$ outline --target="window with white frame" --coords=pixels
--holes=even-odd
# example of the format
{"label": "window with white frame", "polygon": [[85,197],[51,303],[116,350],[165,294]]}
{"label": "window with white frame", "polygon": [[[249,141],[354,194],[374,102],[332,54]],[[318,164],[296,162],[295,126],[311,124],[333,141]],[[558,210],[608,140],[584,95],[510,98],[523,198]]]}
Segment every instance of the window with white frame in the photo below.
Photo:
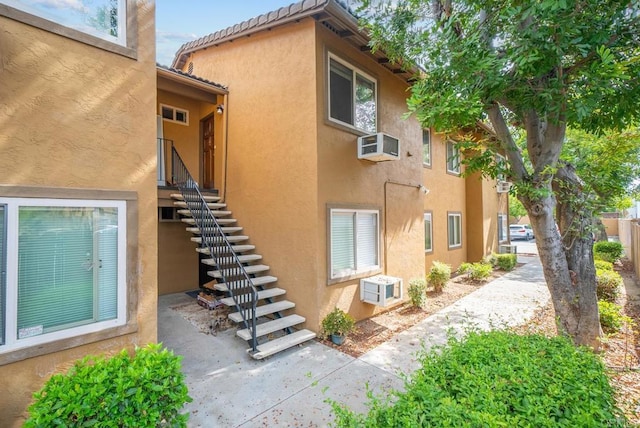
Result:
{"label": "window with white frame", "polygon": [[369,271],[379,268],[379,211],[372,210],[330,209],[330,278],[333,279]]}
{"label": "window with white frame", "polygon": [[7,16],[64,36],[73,38],[86,43],[93,44],[92,39],[85,37],[85,35],[133,50],[135,43],[128,33],[135,33],[134,28],[127,28],[129,24],[133,26],[134,19],[128,19],[135,9],[135,3],[127,0],[59,1],[0,0],[0,4],[10,7],[2,13]]}
{"label": "window with white frame", "polygon": [[461,223],[462,214],[457,212],[448,212],[448,244],[449,248],[454,248],[461,247],[462,243],[462,221]]}
{"label": "window with white frame", "polygon": [[0,265],[4,274],[1,278],[0,330],[2,334],[0,353],[72,337],[126,324],[126,201],[62,199],[0,198]]}
{"label": "window with white frame", "polygon": [[161,111],[161,115],[164,121],[167,121],[187,125],[189,124],[189,110],[182,109],[169,105],[161,104],[160,107]]}
{"label": "window with white frame", "polygon": [[425,242],[425,252],[433,252],[433,234],[432,213],[430,212],[425,212],[424,215]]}
{"label": "window with white frame", "polygon": [[423,165],[426,166],[431,166],[431,145],[430,130],[424,128],[423,133],[423,140],[422,144],[423,148]]}
{"label": "window with white frame", "polygon": [[495,159],[496,157],[496,162],[497,170],[498,170],[496,178],[498,182],[502,182],[506,181],[506,174],[508,166],[507,162],[505,157],[499,154],[496,154]]}
{"label": "window with white frame", "polygon": [[498,240],[499,242],[503,242],[507,241],[507,228],[508,218],[507,214],[499,213],[497,217],[498,217]]}
{"label": "window with white frame", "polygon": [[460,160],[460,152],[454,141],[447,141],[446,145],[447,167],[447,172],[453,174],[459,175],[461,173]]}
{"label": "window with white frame", "polygon": [[375,133],[377,126],[377,84],[375,79],[331,54],[329,54],[329,116],[330,120],[349,126],[368,133]]}

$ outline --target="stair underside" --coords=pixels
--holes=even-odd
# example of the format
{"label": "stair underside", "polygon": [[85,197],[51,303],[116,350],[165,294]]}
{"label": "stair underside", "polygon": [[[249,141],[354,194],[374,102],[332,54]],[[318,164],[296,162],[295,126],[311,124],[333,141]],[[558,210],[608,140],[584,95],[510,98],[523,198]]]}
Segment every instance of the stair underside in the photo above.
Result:
{"label": "stair underside", "polygon": [[[211,202],[207,202],[206,205],[211,209],[216,209],[223,208],[227,207],[225,203]],[[177,201],[173,203],[175,206],[183,208],[187,208],[188,206],[187,202],[181,201]],[[197,205],[201,206],[200,204]]]}
{"label": "stair underside", "polygon": [[[295,303],[290,301],[284,300],[259,306],[256,309],[256,317],[260,317],[272,314],[278,312],[287,310],[295,307]],[[228,318],[237,323],[242,322],[243,318],[240,312],[229,313]]]}
{"label": "stair underside", "polygon": [[[227,225],[232,224],[237,222],[237,220],[232,218],[216,218],[216,222],[221,225]],[[196,224],[196,220],[191,217],[182,217],[181,221],[190,225],[194,225]],[[209,221],[205,220],[204,223],[207,224],[213,224],[213,221]]]}
{"label": "stair underside", "polygon": [[[262,256],[258,254],[250,254],[248,255],[238,255],[237,258],[240,263],[247,263],[260,260],[262,259]],[[214,266],[216,265],[214,259],[204,259],[200,261],[202,262],[202,263],[210,266]],[[208,254],[208,250],[207,252],[204,254]],[[218,261],[222,263],[222,260]]]}
{"label": "stair underside", "polygon": [[[231,248],[235,253],[240,253],[254,250],[256,246],[247,244],[248,245],[232,245]],[[213,252],[218,255],[225,254],[229,254],[228,248],[224,247],[215,247]],[[208,248],[196,248],[196,252],[197,251],[203,254],[210,255],[210,252]]]}
{"label": "stair underside", "polygon": [[[221,227],[220,230],[226,234],[229,233],[234,233],[242,230],[244,228],[240,227]],[[201,234],[201,229],[198,227],[187,227],[186,230],[191,233],[196,234]],[[206,229],[211,234],[214,230],[218,230],[211,227],[205,227],[205,231]]]}
{"label": "stair underside", "polygon": [[[243,266],[244,271],[248,274],[254,274],[267,271],[269,270],[269,266],[260,264],[258,265]],[[216,278],[222,278],[224,274],[224,276],[229,276],[235,274],[240,274],[237,272],[232,272],[233,268],[229,269],[224,269],[221,271],[216,270],[208,272],[209,276]],[[239,268],[235,268],[238,271],[239,271]]]}
{"label": "stair underside", "polygon": [[[250,279],[252,284],[255,286],[259,286],[269,284],[277,281],[277,278],[272,276],[263,276],[259,277]],[[214,283],[214,289],[218,291],[227,292],[229,291],[228,285],[225,283]]]}
{"label": "stair underside", "polygon": [[[205,201],[208,202],[216,202],[220,200],[221,198],[217,196],[202,195]],[[182,194],[181,194],[175,193],[177,194],[171,194],[170,197],[177,200],[184,201],[184,198]]]}
{"label": "stair underside", "polygon": [[[232,212],[227,210],[210,210],[210,211],[215,217],[222,216],[226,216],[231,215]],[[179,214],[190,217],[192,216],[190,211],[187,209],[180,209],[182,210],[177,210],[178,214]],[[199,211],[201,210],[195,210],[193,211],[199,214],[200,214]]]}
{"label": "stair underside", "polygon": [[[231,243],[244,241],[249,239],[249,237],[244,235],[228,235],[230,236],[226,236],[226,240]],[[199,237],[192,237],[191,240],[193,242],[200,243],[198,244],[202,243],[202,238],[198,236]]]}
{"label": "stair underside", "polygon": [[257,346],[257,351],[253,353],[251,349],[246,350],[254,359],[263,359],[269,356],[302,343],[303,343],[316,337],[315,333],[309,330],[304,329],[295,332],[267,342]]}

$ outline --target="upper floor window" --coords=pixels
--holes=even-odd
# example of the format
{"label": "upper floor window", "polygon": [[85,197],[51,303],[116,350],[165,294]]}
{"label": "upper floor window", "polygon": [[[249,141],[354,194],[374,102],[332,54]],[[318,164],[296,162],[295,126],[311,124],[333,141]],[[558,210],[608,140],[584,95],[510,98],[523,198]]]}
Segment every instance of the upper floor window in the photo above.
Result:
{"label": "upper floor window", "polygon": [[167,121],[178,123],[185,125],[189,125],[189,111],[168,105],[161,104],[160,106],[162,118]]}
{"label": "upper floor window", "polygon": [[447,164],[447,172],[453,174],[459,175],[461,173],[460,152],[454,141],[447,141],[446,146]]}
{"label": "upper floor window", "polygon": [[136,2],[129,0],[52,1],[16,0],[0,0],[0,4],[7,5],[7,9],[0,8],[0,14],[73,39],[117,52],[129,56],[134,56],[134,18]]}
{"label": "upper floor window", "polygon": [[329,119],[368,133],[375,133],[377,126],[377,83],[374,79],[352,66],[330,54],[329,59]]}
{"label": "upper floor window", "polygon": [[506,181],[506,173],[508,169],[508,165],[505,157],[499,154],[495,155],[497,169],[498,169],[496,177],[497,181],[502,182]]}
{"label": "upper floor window", "polygon": [[497,217],[498,225],[498,240],[499,242],[503,242],[507,241],[508,238],[507,233],[507,225],[508,217],[507,215],[503,213],[499,213]]}
{"label": "upper floor window", "polygon": [[425,240],[425,252],[433,252],[433,234],[432,213],[430,212],[425,212],[424,215]]}
{"label": "upper floor window", "polygon": [[426,129],[423,129],[422,148],[423,146],[423,165],[431,167],[431,145],[430,130]]}

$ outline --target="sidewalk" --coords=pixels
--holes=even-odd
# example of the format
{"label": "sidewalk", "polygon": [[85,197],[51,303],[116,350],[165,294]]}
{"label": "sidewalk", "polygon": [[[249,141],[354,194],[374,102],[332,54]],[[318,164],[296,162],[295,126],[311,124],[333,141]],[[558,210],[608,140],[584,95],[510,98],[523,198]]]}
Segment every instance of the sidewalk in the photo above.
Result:
{"label": "sidewalk", "polygon": [[538,307],[547,304],[549,297],[538,258],[518,256],[525,265],[493,281],[377,347],[357,359],[314,341],[284,352],[263,361],[256,361],[245,355],[246,344],[237,338],[232,328],[215,336],[201,334],[170,307],[191,298],[183,293],[160,297],[158,315],[158,340],[178,354],[183,355],[183,368],[190,393],[194,400],[186,409],[191,413],[189,427],[218,427],[327,426],[333,419],[330,406],[324,400],[331,399],[346,404],[352,409],[362,412],[366,411],[366,383],[375,394],[390,389],[402,389],[401,373],[410,373],[418,368],[416,353],[423,346],[445,343],[448,330],[462,331],[471,326],[482,330],[526,323]]}

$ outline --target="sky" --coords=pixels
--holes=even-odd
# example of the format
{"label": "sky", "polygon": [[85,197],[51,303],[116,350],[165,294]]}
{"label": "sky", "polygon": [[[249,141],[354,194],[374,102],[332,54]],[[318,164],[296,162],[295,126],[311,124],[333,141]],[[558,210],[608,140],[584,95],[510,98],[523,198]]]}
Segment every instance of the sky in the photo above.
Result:
{"label": "sky", "polygon": [[262,14],[296,2],[295,0],[161,0],[156,0],[156,59],[159,64],[170,66],[177,50],[185,43],[199,38]]}

